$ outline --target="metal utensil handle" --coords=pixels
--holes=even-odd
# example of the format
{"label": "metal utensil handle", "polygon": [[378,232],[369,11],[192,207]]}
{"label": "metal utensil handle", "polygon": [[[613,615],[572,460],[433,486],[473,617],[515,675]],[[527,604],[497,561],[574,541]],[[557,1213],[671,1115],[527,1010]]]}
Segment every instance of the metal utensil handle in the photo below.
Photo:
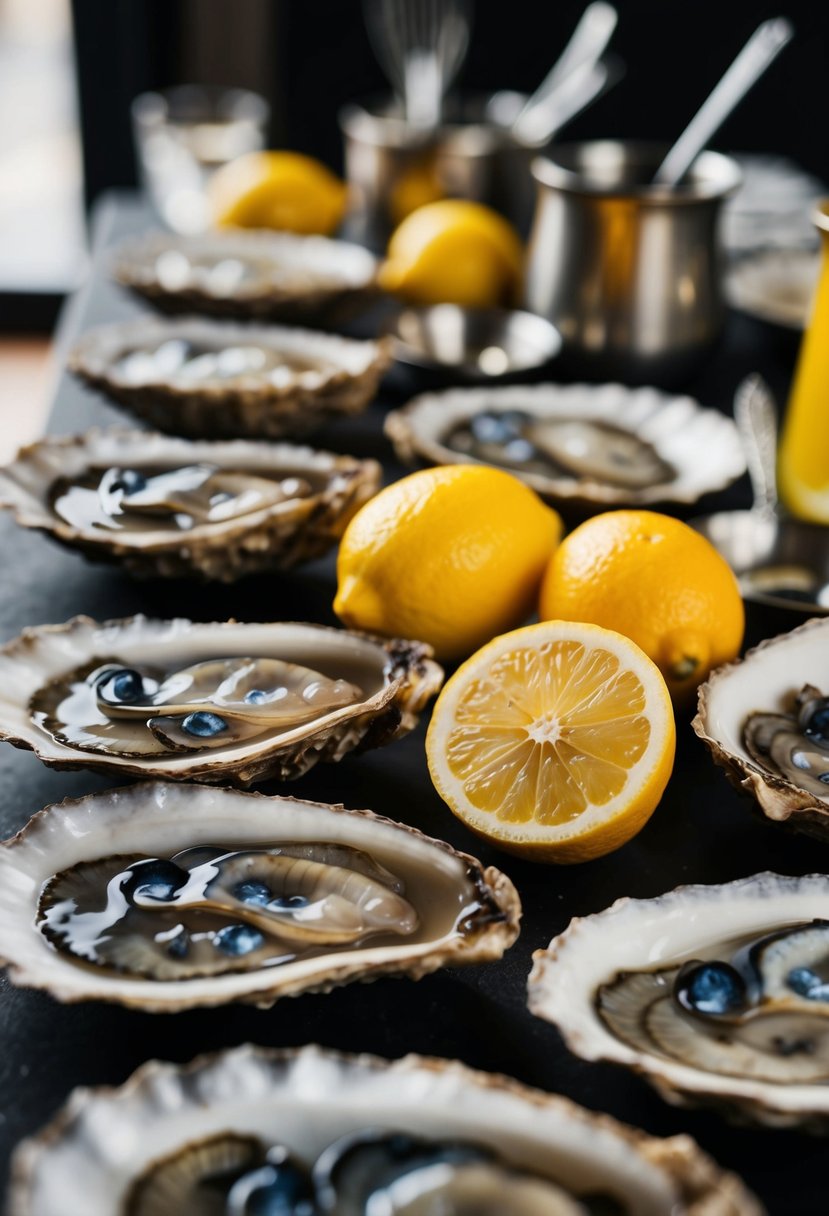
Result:
{"label": "metal utensil handle", "polygon": [[718,128],[752,86],[756,82],[794,35],[793,25],[785,18],[774,18],[764,22],[758,27],[667,155],[654,176],[655,184],[672,187],[677,185]]}
{"label": "metal utensil handle", "polygon": [[538,106],[544,107],[550,97],[574,70],[598,62],[607,46],[618,21],[618,14],[615,8],[603,0],[595,0],[585,10],[565,49],[542,82],[527,101],[513,123],[512,129],[517,138],[522,138],[522,128]]}
{"label": "metal utensil handle", "polygon": [[540,147],[550,141],[558,131],[578,113],[589,105],[607,88],[609,77],[608,64],[601,60],[597,63],[585,63],[570,73],[566,80],[545,101],[524,117],[520,129],[520,140],[524,145]]}
{"label": "metal utensil handle", "polygon": [[764,515],[775,515],[778,502],[776,479],[777,437],[777,415],[774,399],[764,380],[758,375],[750,375],[739,385],[735,395],[734,408],[735,421],[744,447],[754,499],[754,509]]}

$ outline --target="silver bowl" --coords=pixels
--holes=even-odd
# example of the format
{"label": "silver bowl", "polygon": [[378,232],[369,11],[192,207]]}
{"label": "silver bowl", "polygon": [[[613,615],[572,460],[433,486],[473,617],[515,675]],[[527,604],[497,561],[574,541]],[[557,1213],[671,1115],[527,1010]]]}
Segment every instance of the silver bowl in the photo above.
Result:
{"label": "silver bowl", "polygon": [[764,514],[755,510],[723,512],[690,520],[691,525],[709,540],[730,565],[738,580],[743,598],[748,601],[809,616],[829,614],[829,528],[795,519]]}
{"label": "silver bowl", "polygon": [[560,335],[553,325],[545,319],[524,311],[503,309],[470,310],[451,304],[440,304],[429,307],[405,309],[397,315],[389,328],[395,342],[395,356],[398,361],[423,368],[448,372],[461,379],[474,381],[499,379],[544,367],[558,353],[561,343]]}

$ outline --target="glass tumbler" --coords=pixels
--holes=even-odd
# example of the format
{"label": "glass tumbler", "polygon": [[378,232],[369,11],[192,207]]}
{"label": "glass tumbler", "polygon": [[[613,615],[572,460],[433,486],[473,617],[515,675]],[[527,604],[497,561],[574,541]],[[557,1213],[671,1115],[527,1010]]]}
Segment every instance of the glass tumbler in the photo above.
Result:
{"label": "glass tumbler", "polygon": [[137,96],[131,104],[135,145],[142,184],[160,218],[173,230],[182,233],[197,233],[208,227],[210,221],[207,187],[210,177],[219,167],[245,153],[264,148],[270,110],[265,98],[247,90],[186,85],[159,92],[149,92]]}

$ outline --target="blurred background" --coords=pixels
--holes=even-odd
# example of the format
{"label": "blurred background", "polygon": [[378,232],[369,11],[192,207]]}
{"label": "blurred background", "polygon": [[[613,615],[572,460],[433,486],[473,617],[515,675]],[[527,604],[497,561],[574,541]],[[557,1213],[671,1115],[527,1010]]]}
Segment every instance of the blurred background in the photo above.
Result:
{"label": "blurred background", "polygon": [[[388,90],[367,35],[360,0],[0,0],[0,321],[3,418],[24,392],[41,401],[45,342],[63,298],[83,280],[89,220],[98,199],[110,189],[135,187],[137,175],[129,105],[141,91],[187,82],[246,87],[264,96],[271,106],[267,144],[306,151],[342,171],[342,142],[336,112],[346,102]],[[697,0],[692,6],[676,0],[621,0],[614,49],[627,66],[623,80],[566,128],[564,139],[620,136],[671,140],[681,129],[761,18],[784,14],[794,22],[798,36],[751,97],[725,125],[713,143],[722,150],[782,153],[816,176],[829,180],[829,149],[821,121],[829,62],[829,6],[798,0],[771,7],[748,0]],[[548,71],[584,8],[583,0],[563,0],[543,7],[535,0],[477,0],[471,44],[458,84],[466,91],[532,90]]]}

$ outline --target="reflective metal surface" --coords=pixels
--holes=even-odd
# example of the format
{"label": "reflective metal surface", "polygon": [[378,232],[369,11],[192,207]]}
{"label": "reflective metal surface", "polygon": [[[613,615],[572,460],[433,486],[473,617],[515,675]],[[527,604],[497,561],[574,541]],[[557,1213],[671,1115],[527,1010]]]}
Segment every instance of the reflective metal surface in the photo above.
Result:
{"label": "reflective metal surface", "polygon": [[754,501],[751,510],[723,512],[689,521],[691,525],[713,543],[737,576],[743,598],[753,602],[809,615],[829,614],[829,528],[780,515],[776,479],[777,441],[777,416],[775,402],[765,381],[757,375],[751,375],[741,382],[735,394],[734,409],[735,419],[746,454]]}
{"label": "reflective metal surface", "polygon": [[[485,120],[486,97],[468,99],[434,131],[414,130],[393,107],[381,104],[351,105],[340,111],[339,119],[345,142],[345,166],[352,204],[347,221],[347,235],[374,248],[384,248],[390,232],[417,206],[445,197],[470,198],[487,204],[504,213],[520,230],[527,232],[532,214],[534,189],[529,166],[537,150],[520,144],[505,130]],[[518,109],[527,98],[520,96]]]}
{"label": "reflective metal surface", "polygon": [[710,540],[730,565],[738,579],[744,599],[806,615],[824,615],[829,613],[829,528],[796,520],[765,517],[752,510],[720,513],[690,521],[691,525]]}
{"label": "reflective metal surface", "polygon": [[558,353],[561,339],[554,327],[544,319],[522,311],[497,309],[469,310],[448,303],[427,308],[408,309],[398,314],[390,331],[395,339],[395,356],[399,361],[427,368],[438,368],[466,380],[491,380],[543,366]]}
{"label": "reflective metal surface", "polygon": [[602,141],[562,147],[550,158],[536,158],[531,168],[539,189],[528,255],[524,305],[547,318],[559,329],[568,363],[578,374],[594,379],[617,378],[631,382],[675,383],[690,373],[716,342],[724,318],[718,224],[722,203],[740,184],[739,168],[730,158],[708,151],[699,156],[683,186],[669,190],[649,183],[666,149],[652,145]]}

